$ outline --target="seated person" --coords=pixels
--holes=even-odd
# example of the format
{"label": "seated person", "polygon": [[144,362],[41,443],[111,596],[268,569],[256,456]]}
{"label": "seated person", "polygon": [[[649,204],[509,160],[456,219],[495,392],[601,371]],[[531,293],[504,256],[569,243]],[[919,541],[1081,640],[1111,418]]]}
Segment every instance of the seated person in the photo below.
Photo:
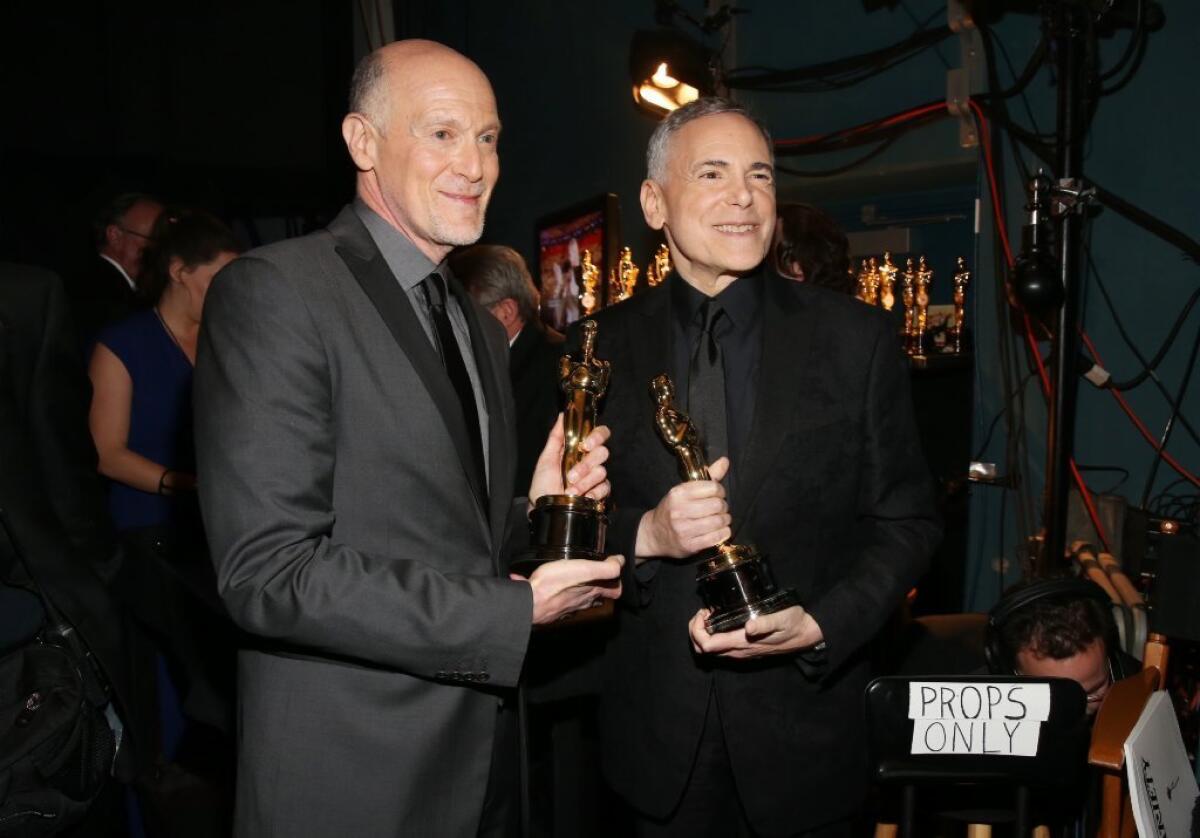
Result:
{"label": "seated person", "polygon": [[1109,598],[1100,587],[1089,581],[1071,578],[1026,580],[1009,589],[989,614],[986,645],[989,670],[994,674],[1071,678],[1079,682],[1087,694],[1089,716],[1094,716],[1113,682],[1140,670],[1138,661],[1121,650]]}
{"label": "seated person", "polygon": [[854,294],[856,279],[850,274],[849,245],[846,235],[835,221],[824,212],[808,204],[790,203],[778,205],[776,229],[772,243],[771,256],[776,271],[781,275],[795,280],[825,287],[848,294]]}

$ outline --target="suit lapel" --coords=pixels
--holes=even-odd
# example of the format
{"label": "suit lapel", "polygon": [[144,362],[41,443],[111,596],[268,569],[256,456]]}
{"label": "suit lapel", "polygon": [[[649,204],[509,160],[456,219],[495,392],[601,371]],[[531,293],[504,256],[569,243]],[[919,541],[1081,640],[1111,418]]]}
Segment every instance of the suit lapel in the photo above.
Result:
{"label": "suit lapel", "polygon": [[[629,319],[630,375],[634,384],[636,425],[634,439],[646,439],[649,448],[647,466],[657,456],[666,468],[646,468],[646,479],[656,481],[655,496],[660,497],[680,480],[679,467],[674,455],[665,445],[656,432],[654,418],[654,402],[651,396],[650,383],[658,375],[671,372],[671,314],[669,286],[665,283],[644,293],[639,316]],[[614,438],[610,444],[619,445],[620,441]],[[623,374],[614,368],[614,375]]]}
{"label": "suit lapel", "polygon": [[[339,242],[336,250],[379,313],[394,339],[414,367],[438,410],[459,456],[460,464],[471,486],[477,508],[483,513],[483,492],[473,460],[464,417],[455,392],[445,372],[440,358],[427,336],[404,290],[399,284],[368,232],[351,208],[346,208],[328,229]],[[477,334],[473,328],[472,341],[482,340]]]}
{"label": "suit lapel", "polygon": [[737,482],[740,491],[734,494],[732,511],[735,541],[739,529],[749,518],[758,499],[761,487],[770,472],[777,452],[801,405],[803,394],[797,370],[814,369],[816,365],[813,316],[811,310],[787,283],[791,281],[768,272],[766,279],[763,346],[755,397],[755,410],[749,437],[746,442],[741,474]]}

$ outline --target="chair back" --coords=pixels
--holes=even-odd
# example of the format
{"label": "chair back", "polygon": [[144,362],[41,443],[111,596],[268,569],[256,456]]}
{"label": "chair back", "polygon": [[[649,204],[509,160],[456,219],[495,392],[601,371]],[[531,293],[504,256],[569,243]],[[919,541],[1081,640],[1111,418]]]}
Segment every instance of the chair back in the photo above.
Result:
{"label": "chair back", "polygon": [[[1070,679],[999,676],[948,677],[944,676],[899,676],[874,679],[866,689],[866,717],[875,778],[887,784],[1004,784],[1038,790],[1082,788],[1088,767],[1089,724],[1086,715],[1086,696],[1080,684]],[[915,706],[922,718],[910,718],[910,706]],[[920,692],[933,683],[938,693]],[[1048,689],[1048,706],[1039,706]]]}

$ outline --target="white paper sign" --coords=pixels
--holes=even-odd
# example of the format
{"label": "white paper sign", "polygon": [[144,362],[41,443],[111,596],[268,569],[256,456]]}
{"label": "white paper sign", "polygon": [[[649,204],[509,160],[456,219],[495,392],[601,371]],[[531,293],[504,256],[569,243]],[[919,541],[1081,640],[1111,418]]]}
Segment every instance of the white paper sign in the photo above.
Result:
{"label": "white paper sign", "polygon": [[1170,698],[1165,691],[1158,691],[1151,696],[1124,746],[1132,808],[1139,836],[1161,836],[1185,838],[1191,835],[1191,820],[1193,805],[1198,793],[1196,779],[1189,763]]}
{"label": "white paper sign", "polygon": [[958,754],[1036,756],[1041,724],[1050,716],[1050,685],[1045,683],[927,682],[910,682],[908,717],[914,720],[911,754]]}

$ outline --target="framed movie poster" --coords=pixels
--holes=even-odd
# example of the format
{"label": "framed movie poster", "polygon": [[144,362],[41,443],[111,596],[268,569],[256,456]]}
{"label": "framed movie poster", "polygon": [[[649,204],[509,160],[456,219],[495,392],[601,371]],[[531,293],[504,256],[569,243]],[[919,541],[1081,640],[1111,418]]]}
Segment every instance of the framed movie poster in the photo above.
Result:
{"label": "framed movie poster", "polygon": [[[546,324],[560,332],[590,309],[597,310],[607,303],[609,271],[618,258],[620,237],[618,200],[615,194],[607,193],[544,216],[536,224],[537,250],[537,268],[535,276],[541,295],[541,317]],[[588,287],[588,274],[596,278],[592,288]]]}

